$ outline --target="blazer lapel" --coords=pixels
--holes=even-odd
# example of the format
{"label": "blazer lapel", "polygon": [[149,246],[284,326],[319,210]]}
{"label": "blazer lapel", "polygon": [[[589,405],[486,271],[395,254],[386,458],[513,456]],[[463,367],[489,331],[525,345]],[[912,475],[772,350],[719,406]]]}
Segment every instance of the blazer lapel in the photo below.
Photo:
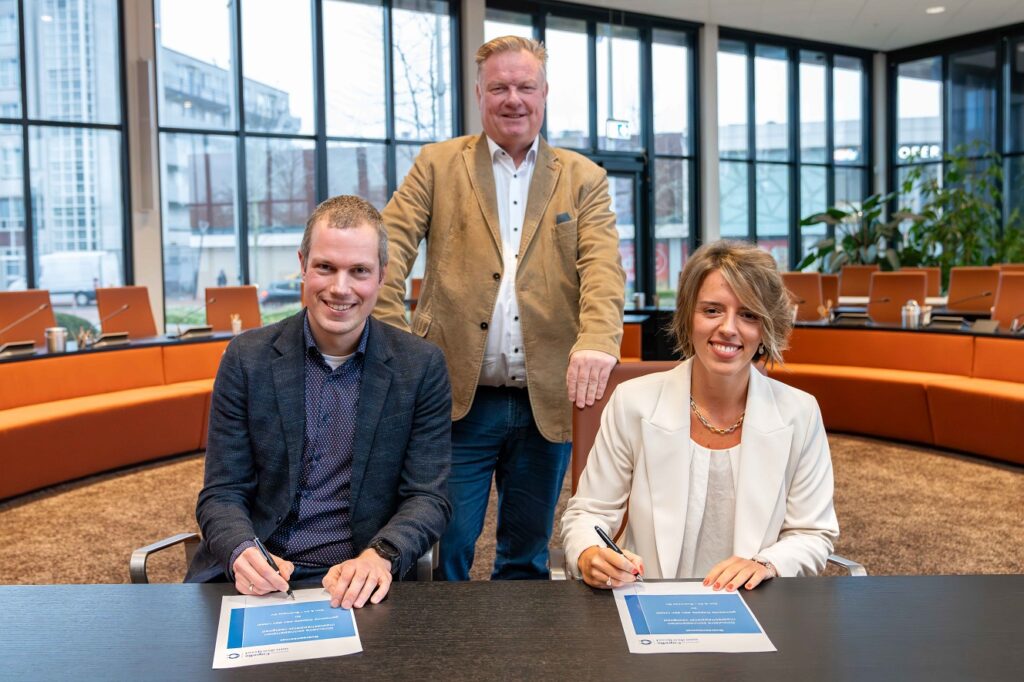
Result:
{"label": "blazer lapel", "polygon": [[652,524],[662,578],[674,578],[678,569],[684,534],[684,523],[688,501],[690,468],[689,399],[691,360],[683,363],[673,370],[673,378],[665,383],[650,420],[641,422],[644,455],[646,463],[646,473],[651,496]]}
{"label": "blazer lapel", "polygon": [[748,558],[759,552],[776,506],[785,502],[779,499],[784,493],[783,481],[793,439],[793,426],[783,422],[767,379],[752,367],[746,406],[746,413],[741,440],[741,463],[737,490],[734,538],[734,554]]}
{"label": "blazer lapel", "polygon": [[292,493],[296,490],[301,469],[305,424],[305,353],[303,335],[304,314],[300,313],[294,316],[275,341],[274,348],[280,355],[272,360],[271,366],[275,392],[289,463],[289,488]]}
{"label": "blazer lapel", "polygon": [[356,429],[353,442],[353,457],[351,487],[351,507],[352,519],[358,502],[361,486],[370,456],[376,430],[385,409],[385,404],[393,374],[388,363],[393,354],[385,336],[378,331],[380,323],[368,317],[368,322],[371,326],[366,346],[357,413]]}
{"label": "blazer lapel", "polygon": [[497,250],[501,254],[501,245],[500,226],[497,208],[496,189],[491,158],[485,136],[481,134],[477,139],[463,150],[463,158],[466,165],[471,184]]}
{"label": "blazer lapel", "polygon": [[561,170],[561,166],[551,147],[541,138],[538,148],[535,166],[529,190],[519,254],[522,260],[532,239],[536,233],[552,196]]}

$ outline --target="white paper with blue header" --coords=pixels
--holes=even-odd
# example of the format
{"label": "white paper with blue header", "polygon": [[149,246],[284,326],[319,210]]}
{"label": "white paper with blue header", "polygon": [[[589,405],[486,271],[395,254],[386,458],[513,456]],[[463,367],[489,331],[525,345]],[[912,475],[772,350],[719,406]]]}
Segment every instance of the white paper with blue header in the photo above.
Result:
{"label": "white paper with blue header", "polygon": [[614,597],[630,653],[749,652],[777,651],[740,594],[736,592],[715,591],[699,582],[646,582],[614,589]]}
{"label": "white paper with blue header", "polygon": [[322,587],[294,591],[295,601],[281,593],[258,597],[248,596],[228,596],[223,598],[212,668],[230,668],[269,663],[346,655],[363,651],[352,610],[331,607],[328,593]]}

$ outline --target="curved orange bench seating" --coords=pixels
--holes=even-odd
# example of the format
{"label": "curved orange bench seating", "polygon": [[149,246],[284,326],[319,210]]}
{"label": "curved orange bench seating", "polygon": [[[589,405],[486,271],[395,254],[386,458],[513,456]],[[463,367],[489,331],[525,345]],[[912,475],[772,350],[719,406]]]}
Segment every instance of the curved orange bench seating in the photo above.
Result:
{"label": "curved orange bench seating", "polygon": [[166,456],[198,450],[204,445],[214,375],[227,341],[209,341],[48,356],[0,363],[0,499],[76,478]]}
{"label": "curved orange bench seating", "polygon": [[772,377],[813,394],[819,402],[827,429],[864,434],[939,446],[1024,464],[1024,448],[1020,444],[1024,419],[1024,339],[895,330],[796,327],[791,338],[791,347],[785,354],[785,365],[768,371]]}

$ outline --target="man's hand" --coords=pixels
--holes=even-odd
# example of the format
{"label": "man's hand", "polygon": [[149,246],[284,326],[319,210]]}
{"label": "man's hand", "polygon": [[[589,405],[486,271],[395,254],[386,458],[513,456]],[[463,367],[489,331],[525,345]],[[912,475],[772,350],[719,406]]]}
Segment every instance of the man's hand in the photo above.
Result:
{"label": "man's hand", "polygon": [[271,554],[280,571],[280,575],[270,567],[256,547],[249,547],[238,556],[233,565],[233,570],[235,577],[235,587],[239,593],[247,595],[263,595],[275,592],[283,592],[288,590],[288,580],[294,570],[293,563]]}
{"label": "man's hand", "polygon": [[617,362],[615,357],[602,351],[590,350],[578,350],[570,355],[566,381],[569,400],[574,402],[578,408],[592,405],[597,400],[603,397],[610,372]]}
{"label": "man's hand", "polygon": [[380,603],[388,593],[392,580],[390,562],[383,558],[373,548],[368,548],[355,558],[333,566],[323,579],[323,586],[331,594],[331,607],[360,608],[366,604],[367,600],[374,604]]}

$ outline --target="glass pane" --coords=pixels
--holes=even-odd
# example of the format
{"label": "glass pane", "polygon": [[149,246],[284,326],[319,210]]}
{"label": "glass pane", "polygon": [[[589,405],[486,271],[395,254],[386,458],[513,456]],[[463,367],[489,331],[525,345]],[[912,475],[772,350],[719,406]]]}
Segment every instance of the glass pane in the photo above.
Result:
{"label": "glass pane", "polygon": [[826,162],[826,88],[825,55],[821,53],[802,51],[800,55],[799,73],[800,85],[799,99],[800,115],[800,159],[806,162]]}
{"label": "glass pane", "polygon": [[[931,164],[922,164],[918,169],[922,175],[915,183],[910,193],[906,194],[900,193],[898,208],[917,212],[921,210],[923,202],[923,198],[920,191],[922,185],[933,180],[937,180],[941,183],[940,164],[935,163]],[[901,188],[908,175],[915,168],[906,166],[897,168],[898,188]],[[900,227],[901,230],[906,230],[910,223],[905,221]]]}
{"label": "glass pane", "polygon": [[720,233],[722,237],[747,239],[749,235],[749,217],[750,211],[748,195],[748,164],[736,162],[721,161],[719,174],[720,196]]}
{"label": "glass pane", "polygon": [[897,65],[897,158],[899,162],[933,161],[941,158],[943,137],[941,58],[937,57]]}
{"label": "glass pane", "polygon": [[690,229],[689,200],[689,181],[690,161],[673,159],[655,159],[655,277],[659,304],[673,305],[676,285],[679,273],[688,255]]}
{"label": "glass pane", "polygon": [[394,106],[395,134],[398,139],[423,140],[439,140],[451,137],[453,110],[453,95],[451,83],[451,61],[450,20],[447,3],[440,0],[396,0],[392,14],[392,50],[394,70]]}
{"label": "glass pane", "polygon": [[117,36],[120,32],[117,0],[79,0],[75,2],[54,2],[50,0],[25,0],[27,98],[29,116],[36,119],[116,124],[121,121],[120,84],[122,80]]}
{"label": "glass pane", "polygon": [[[827,172],[825,167],[803,166],[800,169],[800,215],[801,219],[823,212],[828,207],[827,200]],[[801,227],[801,245],[802,251],[801,258],[806,255],[819,239],[825,236],[827,227],[824,223],[818,223],[813,225]]]}
{"label": "glass pane", "polygon": [[789,160],[789,137],[788,120],[789,88],[787,55],[785,49],[758,45],[754,62],[755,74],[755,136],[757,159]]}
{"label": "glass pane", "polygon": [[853,209],[859,209],[861,203],[866,196],[865,183],[867,172],[862,168],[856,168],[836,167],[835,172],[835,200],[834,205],[845,210]]}
{"label": "glass pane", "polygon": [[[982,149],[992,149],[995,143],[996,113],[997,109],[996,92],[998,81],[996,49],[991,48],[955,54],[949,59],[949,75],[951,86],[949,94],[950,118],[950,149],[960,145],[982,144]],[[981,149],[974,149],[969,152],[975,154],[982,153]]]}
{"label": "glass pane", "polygon": [[748,133],[748,89],[746,48],[743,43],[723,40],[719,43],[718,60],[718,120],[719,152],[720,158],[740,158],[744,159],[749,157]]}
{"label": "glass pane", "polygon": [[532,17],[528,14],[495,9],[487,7],[485,23],[485,42],[498,37],[512,35],[528,38],[533,38],[534,34],[532,22]]}
{"label": "glass pane", "polygon": [[237,129],[235,110],[236,75],[233,57],[233,5],[229,3],[211,3],[206,0],[155,0],[158,75],[159,119],[160,126],[228,130]]}
{"label": "glass pane", "polygon": [[299,269],[296,254],[307,219],[316,205],[314,141],[270,138],[248,138],[246,142],[246,178],[248,218],[249,272],[250,282],[260,287],[261,303],[273,307],[290,303],[298,310],[298,299],[287,300],[289,291],[298,292]]}
{"label": "glass pane", "polygon": [[789,203],[789,167],[785,165],[769,164],[756,164],[756,232],[758,245],[771,253],[781,269],[788,269]]}
{"label": "glass pane", "polygon": [[636,204],[635,181],[636,176],[632,174],[622,174],[608,173],[608,179],[612,202],[612,209],[616,216],[616,224],[619,236],[619,251],[622,264],[626,277],[625,289],[627,302],[636,290],[635,235],[635,210]]}
{"label": "glass pane", "polygon": [[121,170],[121,134],[115,131],[51,127],[30,127],[30,168],[33,193],[33,230],[38,261],[37,287],[51,290],[51,299],[58,313],[64,307],[74,307],[74,314],[97,323],[94,288],[123,285],[124,261],[123,242],[124,224]]}
{"label": "glass pane", "polygon": [[383,208],[388,199],[387,186],[387,145],[364,142],[337,142],[329,141],[327,151],[328,173],[328,195],[333,196],[345,194],[357,195],[369,201],[379,210]]}
{"label": "glass pane", "polygon": [[160,135],[161,189],[166,317],[168,331],[174,331],[177,324],[201,324],[206,320],[203,293],[208,286],[240,285],[238,246],[236,140],[230,137],[165,133]]}
{"label": "glass pane", "polygon": [[545,41],[549,57],[547,68],[549,91],[547,110],[547,138],[551,145],[581,149],[590,148],[589,119],[590,113],[588,43],[586,23],[582,21],[556,18],[548,15]]}
{"label": "glass pane", "polygon": [[[353,1],[340,1],[333,0],[323,2],[324,37],[324,58],[327,135],[351,137],[386,138],[384,10],[379,0]],[[359,55],[358,68],[353,68],[352,55]]]}
{"label": "glass pane", "polygon": [[656,29],[653,33],[652,57],[653,67],[653,99],[655,142],[655,152],[661,154],[687,155],[691,153],[689,134],[689,67],[690,51],[686,34]]}
{"label": "glass pane", "polygon": [[1007,181],[1007,187],[1009,211],[1017,210],[1024,215],[1024,157],[1020,156],[1006,158],[1005,165],[1005,174]]}
{"label": "glass pane", "polygon": [[640,51],[639,32],[635,29],[598,23],[596,44],[597,58],[597,94],[598,148],[606,150],[639,150],[643,148],[640,109]]}
{"label": "glass pane", "polygon": [[839,163],[862,164],[866,161],[864,151],[863,114],[863,62],[859,59],[840,56],[835,56],[834,61],[833,72],[834,162]]}
{"label": "glass pane", "polygon": [[[21,95],[20,88],[21,82],[20,73],[18,4],[16,0],[1,0],[0,5],[0,118],[16,118],[21,116]],[[4,285],[0,277],[0,288]]]}
{"label": "glass pane", "polygon": [[[244,122],[247,130],[310,134],[314,131],[313,60],[311,8],[309,1],[290,3],[287,11],[281,11],[280,0],[242,0],[242,34],[244,89]],[[288,44],[287,50],[273,50],[266,47],[275,44]]]}
{"label": "glass pane", "polygon": [[20,126],[6,125],[0,127],[0,211],[0,291],[28,289],[27,274],[25,215],[23,195],[22,135]]}
{"label": "glass pane", "polygon": [[[396,150],[396,172],[397,186],[401,185],[409,171],[412,167],[423,145],[397,145]],[[412,298],[412,286],[411,279],[416,278],[422,278],[425,272],[426,256],[426,241],[422,241],[419,247],[419,254],[410,271],[406,282],[407,286],[408,298]]]}
{"label": "glass pane", "polygon": [[1024,151],[1024,39],[1020,39],[1012,45],[1010,64],[1010,91],[1008,95],[1009,107],[1008,136],[1008,151]]}

